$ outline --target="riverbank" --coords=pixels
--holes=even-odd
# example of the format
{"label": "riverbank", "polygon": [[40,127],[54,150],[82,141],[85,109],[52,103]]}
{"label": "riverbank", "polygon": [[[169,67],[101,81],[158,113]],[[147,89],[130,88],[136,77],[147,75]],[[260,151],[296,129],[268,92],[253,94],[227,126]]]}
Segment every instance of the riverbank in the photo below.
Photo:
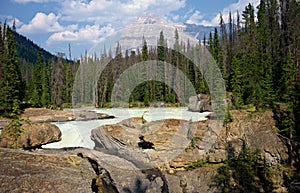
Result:
{"label": "riverbank", "polygon": [[[115,118],[111,115],[110,115],[98,112],[91,110],[69,109],[61,110],[55,110],[43,108],[25,108],[21,115],[21,119],[29,121],[33,123],[47,123],[56,122],[79,121],[83,121],[101,119],[106,119]],[[2,129],[8,125],[10,121],[10,119],[2,117],[0,117],[0,128],[3,128]]]}
{"label": "riverbank", "polygon": [[109,108],[97,109],[93,108],[87,109],[84,110],[93,111],[100,113],[110,115],[116,118],[111,119],[101,119],[86,121],[76,121],[60,122],[52,123],[59,127],[62,133],[62,140],[58,142],[49,144],[43,147],[48,148],[76,147],[84,147],[92,149],[94,148],[94,143],[91,139],[91,131],[96,128],[101,126],[106,125],[116,124],[122,121],[133,117],[137,117],[142,118],[149,122],[168,119],[176,119],[190,121],[195,121],[206,120],[210,112],[200,113],[195,113],[188,111],[187,107],[181,107],[173,108],[175,107],[165,108],[161,108],[152,107],[148,108]]}
{"label": "riverbank", "polygon": [[[73,133],[69,123],[80,123],[85,131],[91,136],[91,130],[87,129],[87,124],[93,123],[95,127],[92,133],[93,143],[95,142],[97,151],[91,149],[74,147],[55,149],[38,149],[22,150],[0,149],[0,156],[4,161],[0,162],[0,170],[1,186],[3,190],[21,192],[27,191],[32,192],[39,190],[52,191],[72,190],[72,192],[156,192],[221,192],[224,184],[243,192],[244,188],[252,188],[257,192],[287,192],[290,185],[285,179],[285,175],[292,175],[292,169],[283,164],[288,158],[287,149],[282,140],[275,134],[276,126],[272,112],[261,112],[231,111],[232,117],[232,122],[227,123],[226,127],[221,126],[219,134],[213,132],[214,120],[199,120],[195,121],[178,119],[168,119],[172,112],[150,116],[155,110],[143,113],[140,109],[132,109],[131,115],[127,112],[122,114],[128,116],[139,115],[111,124],[99,125],[100,120],[59,122],[55,124],[65,125],[67,130],[71,131],[69,135]],[[240,183],[240,179],[247,180],[243,176],[235,177],[240,174],[239,166],[244,166],[243,173],[251,183],[247,184]],[[259,171],[263,172],[267,170],[272,172],[268,179],[263,175],[254,172]],[[148,121],[143,118],[159,118],[162,120]],[[104,111],[117,113],[119,109],[108,109]],[[108,121],[116,121],[124,117],[118,116]],[[153,144],[150,146],[141,146],[142,143]],[[256,148],[260,150],[258,154],[254,152]],[[85,180],[81,180],[81,172],[85,172],[82,175]],[[59,180],[62,176],[66,180]],[[139,135],[143,134],[142,141]],[[12,184],[20,184],[18,187]],[[296,185],[291,188],[298,188]],[[27,186],[29,181],[31,186]]]}

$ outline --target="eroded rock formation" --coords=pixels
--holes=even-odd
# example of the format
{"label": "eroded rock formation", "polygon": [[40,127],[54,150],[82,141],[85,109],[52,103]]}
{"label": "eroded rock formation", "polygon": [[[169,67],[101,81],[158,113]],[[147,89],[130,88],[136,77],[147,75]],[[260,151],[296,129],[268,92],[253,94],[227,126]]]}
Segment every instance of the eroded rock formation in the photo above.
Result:
{"label": "eroded rock formation", "polygon": [[[36,150],[32,152],[16,150],[0,149],[0,155],[2,159],[0,163],[0,185],[2,190],[10,192],[36,192],[40,191],[47,192],[110,192],[114,193],[125,192],[152,192],[156,193],[206,192],[210,193],[218,191],[216,187],[211,185],[219,167],[229,157],[238,153],[243,143],[252,148],[258,148],[268,164],[275,166],[287,160],[287,150],[282,141],[277,137],[275,123],[270,112],[263,112],[252,113],[244,111],[231,111],[233,122],[221,127],[218,133],[212,128],[216,121],[210,120],[195,122],[172,119],[151,122],[147,122],[142,118],[133,118],[125,120],[117,124],[102,126],[92,131],[92,137],[96,145],[95,150],[80,148],[57,150]],[[286,191],[282,178],[277,176],[276,192]],[[142,140],[153,143],[153,148],[148,149],[139,147],[142,135]],[[205,165],[195,165],[194,169],[187,170],[187,166],[195,164],[200,160],[205,160]]]}
{"label": "eroded rock formation", "polygon": [[56,142],[61,140],[61,133],[58,127],[52,124],[48,123],[23,123],[17,130],[9,128],[4,128],[0,136],[0,147],[11,148],[11,147],[16,148],[30,149],[37,148],[41,147],[41,146],[49,143]]}

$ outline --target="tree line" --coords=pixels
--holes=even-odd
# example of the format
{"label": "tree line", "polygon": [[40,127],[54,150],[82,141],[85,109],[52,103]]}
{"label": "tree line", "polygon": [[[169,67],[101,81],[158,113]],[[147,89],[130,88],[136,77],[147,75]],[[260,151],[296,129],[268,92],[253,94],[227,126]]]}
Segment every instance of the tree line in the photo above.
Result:
{"label": "tree line", "polygon": [[21,38],[15,31],[15,27],[11,28],[5,23],[0,25],[0,106],[0,114],[4,116],[10,116],[14,109],[21,109],[25,107],[60,107],[71,103],[72,85],[77,68],[79,64],[63,58],[63,54],[58,54],[58,58],[53,56],[50,60],[50,53],[46,54],[46,59],[42,53],[42,49],[38,49],[37,57],[34,64],[33,61],[32,56],[26,52],[22,52],[22,58],[18,49],[24,51],[24,46],[17,44],[16,38]]}
{"label": "tree line", "polygon": [[222,15],[220,15],[220,33],[215,28],[215,33],[209,34],[208,48],[218,63],[226,83],[226,90],[233,93],[233,108],[240,109],[246,106],[254,106],[256,110],[272,110],[277,121],[277,126],[280,134],[289,139],[287,142],[289,147],[290,163],[294,162],[296,158],[294,147],[300,139],[300,55],[299,51],[300,39],[300,4],[295,0],[261,0],[257,8],[257,13],[255,13],[255,7],[251,4],[247,5],[241,15],[237,12],[235,21],[229,12],[229,18],[228,25],[226,25]]}
{"label": "tree line", "polygon": [[[100,68],[104,61],[109,61],[103,70],[97,82],[96,97],[95,105],[99,107],[106,107],[111,105],[111,102],[117,101],[124,102],[128,102],[133,105],[139,104],[143,106],[148,106],[153,103],[160,102],[171,104],[181,103],[183,105],[188,103],[188,88],[187,81],[190,81],[196,90],[196,93],[207,93],[208,89],[205,81],[200,71],[191,60],[184,56],[183,53],[192,52],[201,47],[200,43],[195,46],[191,46],[188,41],[187,45],[179,41],[179,37],[177,29],[174,32],[175,40],[175,44],[169,48],[163,31],[159,32],[159,37],[156,47],[148,46],[145,38],[142,39],[142,47],[139,49],[121,51],[121,45],[118,44],[114,54],[111,49],[107,53],[105,48],[100,58],[88,58],[86,57],[82,59],[82,68],[89,65],[94,67],[90,69]],[[91,101],[94,96],[90,92],[85,93],[85,88],[86,79],[83,77],[88,77],[93,73],[93,70],[83,69],[79,69],[82,76],[81,80],[83,85],[79,91],[82,103]],[[130,94],[129,101],[124,101],[120,100],[121,96],[125,91],[121,89],[128,88],[133,84],[132,79],[134,76],[138,80],[144,79],[149,81],[144,81],[133,90]],[[126,74],[126,77],[122,77],[122,82],[118,82],[120,77],[125,71],[131,67],[135,68]],[[148,61],[158,61],[149,69],[145,69]],[[170,67],[166,64],[172,64],[174,68]],[[180,76],[181,71],[186,76]],[[112,93],[114,88],[117,93]],[[121,83],[124,87],[120,87]],[[179,95],[181,93],[181,99]]]}

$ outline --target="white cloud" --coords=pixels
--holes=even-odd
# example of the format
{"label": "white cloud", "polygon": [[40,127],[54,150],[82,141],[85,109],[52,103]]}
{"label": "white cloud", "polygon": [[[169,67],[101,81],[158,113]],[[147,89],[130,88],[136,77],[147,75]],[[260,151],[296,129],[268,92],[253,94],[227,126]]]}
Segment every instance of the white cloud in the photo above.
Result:
{"label": "white cloud", "polygon": [[58,6],[53,13],[37,13],[31,21],[20,25],[17,30],[23,34],[27,35],[36,34],[45,34],[49,35],[46,42],[47,46],[53,47],[53,48],[66,42],[74,43],[81,46],[88,44],[88,45],[98,43],[135,20],[139,17],[147,13],[153,13],[162,17],[172,18],[177,21],[180,18],[172,12],[185,7],[186,3],[186,0],[115,0],[10,0],[15,2],[24,4],[33,2],[35,3],[58,2],[54,5]]}
{"label": "white cloud", "polygon": [[67,30],[60,32],[55,33],[51,35],[48,39],[46,43],[49,45],[51,44],[55,44],[63,42],[68,42],[85,43],[83,44],[90,43],[98,43],[102,41],[107,37],[111,35],[115,32],[115,31],[110,24],[101,28],[99,25],[95,25],[89,26],[91,25],[86,25],[85,27],[78,30]]}
{"label": "white cloud", "polygon": [[240,0],[236,3],[234,3],[225,8],[223,11],[224,13],[226,10],[227,14],[229,11],[236,12],[238,9],[240,12],[244,11],[245,7],[250,3],[251,4],[256,8],[260,1],[260,0]]}
{"label": "white cloud", "polygon": [[202,19],[203,19],[204,16],[199,12],[201,11],[196,10],[189,18],[186,22],[186,23],[191,24],[200,24]]}
{"label": "white cloud", "polygon": [[113,1],[103,0],[77,1],[65,0],[62,4],[61,12],[63,13],[63,19],[69,21],[86,21],[100,23],[109,23],[121,26],[127,24],[131,21],[138,17],[150,12],[162,16],[167,15],[176,10],[185,6],[186,0],[167,0],[163,1],[157,0],[117,0]]}
{"label": "white cloud", "polygon": [[[224,8],[221,12],[223,16],[223,20],[224,20],[226,24],[229,20],[229,12],[233,13],[232,14],[232,17],[236,18],[236,13],[238,10],[240,14],[244,11],[246,6],[250,3],[251,4],[256,8],[258,5],[260,1],[260,0],[240,0],[236,3],[230,4],[230,5]],[[202,26],[203,25],[210,26],[214,26],[219,25],[220,18],[220,14],[217,14],[211,21],[205,20],[201,21]]]}
{"label": "white cloud", "polygon": [[60,31],[64,29],[65,28],[58,23],[59,16],[57,16],[53,13],[49,13],[47,16],[45,13],[38,12],[30,22],[29,24],[25,24],[21,26],[19,30],[21,33],[30,34],[40,33],[49,32],[55,32]]}
{"label": "white cloud", "polygon": [[195,10],[196,9],[189,9],[185,14],[183,17],[183,19],[188,19],[190,16]]}
{"label": "white cloud", "polygon": [[174,21],[178,21],[180,17],[179,15],[172,15],[172,20]]}

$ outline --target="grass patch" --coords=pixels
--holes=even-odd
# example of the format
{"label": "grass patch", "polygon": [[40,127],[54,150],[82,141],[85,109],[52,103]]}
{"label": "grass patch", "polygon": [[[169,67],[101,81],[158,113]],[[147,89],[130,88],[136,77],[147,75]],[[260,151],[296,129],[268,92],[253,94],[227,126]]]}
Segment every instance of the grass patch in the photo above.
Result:
{"label": "grass patch", "polygon": [[195,162],[193,162],[189,164],[184,167],[186,170],[189,170],[197,168],[202,167],[208,164],[208,159],[206,158],[202,159],[204,158],[198,160]]}
{"label": "grass patch", "polygon": [[195,136],[193,137],[192,138],[190,144],[188,148],[188,149],[192,149],[196,148],[196,145],[197,141],[201,141],[202,139],[203,138],[199,136]]}

